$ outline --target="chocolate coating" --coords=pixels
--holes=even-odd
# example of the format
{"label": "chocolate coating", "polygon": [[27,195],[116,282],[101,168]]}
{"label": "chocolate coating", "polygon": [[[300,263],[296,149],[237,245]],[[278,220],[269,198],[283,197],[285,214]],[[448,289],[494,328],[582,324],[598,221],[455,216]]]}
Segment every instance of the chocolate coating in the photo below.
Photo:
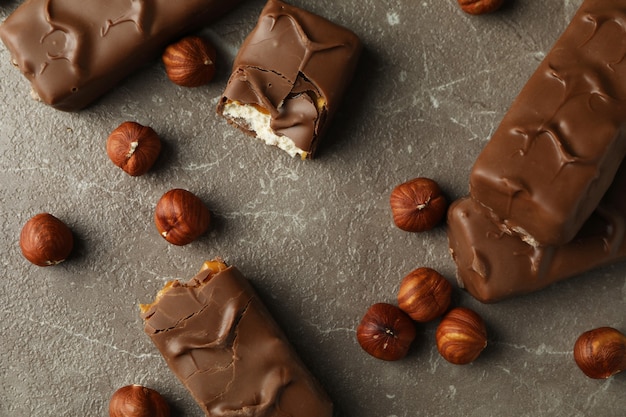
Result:
{"label": "chocolate coating", "polygon": [[155,302],[144,310],[145,330],[164,357],[169,367],[187,388],[207,416],[288,417],[331,417],[333,413],[332,403],[302,362],[250,284],[237,269],[222,264],[219,271],[208,269],[202,271],[187,283],[173,282],[160,293]]}
{"label": "chocolate coating", "polygon": [[61,110],[72,111],[81,109],[106,92],[128,75],[157,56],[163,47],[185,33],[196,29],[234,7],[241,0],[187,0],[183,1],[159,0],[27,0],[0,25],[0,37],[10,51],[13,61],[31,83],[33,89],[40,100]]}
{"label": "chocolate coating", "polygon": [[218,107],[218,113],[226,117],[232,123],[253,136],[257,134],[245,120],[230,118],[224,115],[224,106],[229,103],[250,105],[271,116],[270,127],[276,135],[289,137],[298,148],[304,152],[304,157],[312,157],[318,144],[318,140],[337,110],[341,98],[353,75],[361,49],[360,40],[353,32],[312,13],[276,0],[269,0],[261,13],[256,26],[245,40],[233,65],[233,71]]}
{"label": "chocolate coating", "polygon": [[470,193],[473,198],[492,210],[507,227],[535,245],[561,245],[571,240],[596,207],[609,186],[626,152],[626,1],[585,0],[570,24],[517,97],[490,141],[478,157],[470,175]]}
{"label": "chocolate coating", "polygon": [[495,302],[506,298],[539,290],[561,280],[575,276],[600,266],[626,259],[626,174],[626,164],[622,164],[612,184],[600,204],[571,242],[556,246],[533,246],[525,242],[518,236],[507,233],[505,227],[498,223],[491,212],[470,197],[454,201],[448,212],[448,236],[452,256],[457,265],[457,278],[460,286],[464,288],[473,296],[483,302]]}

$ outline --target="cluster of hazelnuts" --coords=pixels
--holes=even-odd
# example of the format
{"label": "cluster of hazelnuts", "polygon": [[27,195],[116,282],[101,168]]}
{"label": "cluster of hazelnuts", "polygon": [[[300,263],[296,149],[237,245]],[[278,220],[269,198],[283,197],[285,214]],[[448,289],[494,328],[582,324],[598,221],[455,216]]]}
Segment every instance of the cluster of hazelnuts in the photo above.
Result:
{"label": "cluster of hazelnuts", "polygon": [[[191,192],[177,188],[164,193],[157,203],[154,215],[154,221],[159,234],[172,244],[180,246],[188,244],[200,237],[209,229],[211,218],[210,212],[202,200]],[[66,260],[71,255],[74,245],[74,235],[70,228],[61,220],[49,213],[44,212],[34,216],[25,223],[20,234],[19,244],[24,257],[33,264],[44,267],[56,265]],[[113,163],[131,176],[140,176],[148,172],[156,161],[161,151],[161,141],[157,133],[151,128],[127,120],[110,133],[106,143],[107,154]],[[186,87],[195,87],[207,84],[214,78],[215,72],[216,50],[206,39],[196,36],[188,36],[166,47],[162,57],[167,76],[175,84]],[[169,417],[170,413],[168,404],[159,393],[152,389],[137,385],[128,385],[117,390],[111,398],[109,405],[110,417]]]}
{"label": "cluster of hazelnuts", "polygon": [[[487,332],[484,320],[475,312],[462,306],[450,309],[452,294],[452,286],[445,277],[432,268],[421,267],[412,271],[402,279],[397,296],[397,306],[389,303],[376,303],[368,309],[357,329],[357,339],[362,348],[371,355],[379,359],[391,361],[398,360],[406,356],[416,336],[416,323],[426,323],[444,316],[437,328],[436,335],[437,348],[444,359],[455,364],[466,364],[475,360],[487,345]],[[438,184],[430,178],[419,177],[398,185],[391,191],[390,204],[394,222],[397,227],[407,232],[422,232],[433,229],[443,221],[448,207],[448,203]]]}
{"label": "cluster of hazelnuts", "polygon": [[427,267],[420,267],[407,274],[402,281],[397,296],[398,306],[388,303],[376,303],[367,310],[357,329],[357,339],[361,347],[369,354],[379,359],[390,361],[399,360],[406,356],[416,336],[416,322],[423,323],[432,321],[444,315],[436,329],[436,339],[437,349],[444,359],[455,364],[466,364],[475,360],[487,345],[487,331],[483,319],[474,311],[464,307],[456,307],[449,310],[451,302],[452,286],[439,272]]}
{"label": "cluster of hazelnuts", "polygon": [[[474,311],[463,307],[449,309],[451,302],[452,285],[439,273],[431,268],[421,267],[411,272],[402,280],[397,296],[397,306],[389,303],[376,303],[368,309],[357,329],[357,339],[364,351],[377,358],[390,361],[398,360],[406,356],[416,336],[415,322],[425,323],[443,316],[437,328],[435,337],[438,350],[444,359],[455,364],[466,364],[475,360],[487,345],[486,327],[482,318]],[[417,232],[429,230],[441,223],[447,210],[447,202],[438,184],[429,178],[416,178],[397,186],[391,193],[390,202],[394,223],[402,230]],[[574,360],[586,376],[596,379],[604,379],[626,370],[626,335],[611,327],[600,327],[585,332],[579,336],[574,345]]]}
{"label": "cluster of hazelnuts", "polygon": [[[192,193],[183,189],[174,189],[165,193],[157,203],[154,218],[159,233],[170,243],[181,246],[192,242],[205,233],[210,225],[210,212],[202,200]],[[161,150],[161,139],[151,127],[127,120],[109,134],[106,144],[106,152],[113,163],[132,176],[140,176],[148,172],[157,160]],[[69,257],[73,249],[74,243],[73,233],[63,221],[48,213],[40,213],[29,219],[23,227],[20,236],[20,247],[25,258],[35,265],[42,266],[51,266],[61,263]],[[175,84],[186,87],[195,87],[207,84],[214,78],[215,73],[216,49],[206,40],[198,36],[188,36],[166,47],[162,57],[167,76]]]}

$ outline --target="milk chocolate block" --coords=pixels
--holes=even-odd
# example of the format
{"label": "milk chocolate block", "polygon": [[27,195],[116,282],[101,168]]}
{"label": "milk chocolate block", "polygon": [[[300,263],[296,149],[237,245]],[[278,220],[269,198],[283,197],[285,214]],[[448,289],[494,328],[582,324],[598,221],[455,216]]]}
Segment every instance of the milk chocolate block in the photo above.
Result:
{"label": "milk chocolate block", "polygon": [[533,246],[523,241],[519,236],[509,234],[502,225],[498,224],[490,211],[471,198],[460,199],[453,203],[448,212],[448,234],[451,253],[457,265],[457,277],[459,285],[480,301],[487,303],[539,290],[561,280],[572,277],[601,266],[626,259],[626,164],[622,164],[613,183],[597,208],[572,241],[558,246]]}
{"label": "milk chocolate block", "polygon": [[519,234],[532,245],[562,245],[573,238],[596,207],[609,186],[626,152],[626,0],[585,0],[572,21],[523,88],[492,137],[477,159],[470,175],[470,195],[487,207],[512,231]]}
{"label": "milk chocolate block", "polygon": [[361,42],[354,33],[321,17],[277,0],[269,0],[262,11],[256,26],[244,42],[235,60],[232,73],[216,111],[230,122],[250,135],[283,149],[292,156],[299,155],[304,159],[313,157],[319,141],[338,108],[339,102],[354,73],[361,49]]}
{"label": "milk chocolate block", "polygon": [[81,109],[109,90],[127,75],[156,57],[168,43],[221,15],[238,4],[240,0],[65,0],[27,0],[0,25],[0,37],[10,51],[14,63],[30,81],[34,93],[38,99],[61,110],[72,111]]}
{"label": "milk chocolate block", "polygon": [[146,332],[160,351],[169,367],[186,387],[207,416],[290,417],[332,417],[333,406],[327,395],[301,361],[251,285],[237,269],[226,265],[219,259],[205,263],[200,273],[186,283],[175,281],[169,283],[161,290],[152,304],[141,306]]}

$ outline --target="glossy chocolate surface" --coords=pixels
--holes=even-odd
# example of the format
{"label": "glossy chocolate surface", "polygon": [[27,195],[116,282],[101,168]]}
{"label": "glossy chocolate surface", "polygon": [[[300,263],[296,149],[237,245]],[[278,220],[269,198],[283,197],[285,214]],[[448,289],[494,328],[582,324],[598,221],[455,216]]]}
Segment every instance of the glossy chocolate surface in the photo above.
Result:
{"label": "glossy chocolate surface", "polygon": [[[277,135],[289,137],[299,149],[305,151],[308,157],[313,157],[319,139],[336,112],[340,101],[353,75],[361,49],[360,40],[353,32],[322,17],[278,0],[269,0],[264,8],[254,29],[246,39],[235,60],[232,74],[217,110],[222,114],[225,103],[232,102],[256,106],[271,115],[270,127]],[[255,134],[242,120],[229,120],[248,133]]]}
{"label": "glossy chocolate surface", "polygon": [[533,246],[523,241],[519,236],[509,234],[503,226],[494,219],[492,213],[476,201],[468,197],[455,201],[448,210],[448,234],[451,253],[457,265],[457,278],[459,285],[482,302],[492,302],[542,289],[558,281],[576,276],[595,268],[626,259],[626,170],[626,164],[622,164],[612,184],[600,204],[575,237],[570,242],[557,246]]}
{"label": "glossy chocolate surface", "polygon": [[[221,256],[247,277],[306,365],[334,402],[334,417],[622,417],[626,408],[626,374],[605,381],[592,381],[579,371],[572,358],[573,343],[583,331],[607,324],[626,332],[626,261],[608,265],[527,295],[485,305],[457,286],[444,225],[424,233],[407,233],[394,226],[388,198],[393,187],[420,174],[436,179],[451,201],[467,194],[469,170],[520,90],[572,18],[582,0],[508,0],[498,12],[483,16],[467,16],[452,1],[432,0],[289,0],[290,4],[307,9],[355,31],[365,46],[356,74],[314,160],[302,162],[242,134],[214,113],[238,50],[255,25],[267,0],[247,0],[197,33],[213,42],[219,53],[215,81],[201,88],[182,88],[170,82],[157,59],[79,113],[62,112],[29,98],[27,80],[10,62],[10,52],[0,43],[0,196],[2,207],[2,258],[0,366],[0,417],[106,417],[110,397],[119,387],[135,383],[158,390],[170,404],[173,417],[206,417],[144,331],[137,304],[149,302],[167,281],[178,278],[185,283],[207,257]],[[487,323],[490,341],[480,358],[467,367],[450,364],[439,355],[434,339],[438,320],[419,326],[414,348],[397,364],[376,360],[362,350],[355,338],[357,324],[369,306],[380,301],[394,302],[402,277],[420,265],[435,268],[453,284],[454,304],[473,308]],[[158,233],[152,221],[154,205],[166,190],[183,186],[201,197],[215,214],[215,227],[199,240],[183,248],[170,246]],[[23,258],[17,241],[24,221],[43,210],[65,221],[76,234],[76,251],[68,261],[51,268],[37,268]],[[163,139],[162,155],[148,175],[133,179],[110,162],[104,149],[108,134],[128,118],[152,127]],[[0,1],[0,21],[8,17],[24,0]]]}
{"label": "glossy chocolate surface", "polygon": [[523,236],[532,244],[547,245],[560,245],[572,239],[595,208],[610,184],[626,151],[626,1],[586,0],[573,18],[570,24],[540,65],[514,102],[491,139],[477,159],[470,176],[470,194],[478,201],[493,211],[509,229]]}
{"label": "glossy chocolate surface", "polygon": [[35,93],[40,100],[61,110],[72,111],[81,109],[105,93],[136,69],[145,65],[155,58],[168,43],[219,16],[238,4],[240,0],[187,0],[183,1],[155,0],[28,0],[0,25],[0,37],[10,51],[14,62],[28,79]]}
{"label": "glossy chocolate surface", "polygon": [[207,416],[290,417],[332,417],[333,409],[331,401],[306,368],[250,284],[236,268],[230,267],[219,272],[206,269],[186,283],[176,281],[164,291],[142,315],[145,322],[145,330],[159,350],[170,368],[187,388]]}

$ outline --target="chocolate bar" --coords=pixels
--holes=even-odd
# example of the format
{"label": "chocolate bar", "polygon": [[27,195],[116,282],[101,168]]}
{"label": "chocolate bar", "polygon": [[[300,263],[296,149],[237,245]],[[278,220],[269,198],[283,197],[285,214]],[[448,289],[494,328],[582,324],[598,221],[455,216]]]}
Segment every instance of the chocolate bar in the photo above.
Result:
{"label": "chocolate bar", "polygon": [[61,110],[74,111],[86,106],[106,92],[132,72],[155,58],[168,43],[185,34],[198,28],[233,8],[241,0],[188,0],[182,1],[158,0],[27,0],[10,15],[0,26],[0,37],[10,51],[14,63],[30,81],[34,93],[38,99]]}
{"label": "chocolate bar", "polygon": [[601,266],[626,259],[626,170],[626,163],[622,163],[614,181],[599,205],[571,242],[557,246],[533,246],[523,241],[519,236],[510,234],[493,216],[489,210],[471,198],[464,198],[454,202],[448,212],[448,235],[451,253],[457,265],[457,277],[459,285],[480,301],[487,303],[539,290],[564,279],[572,277]]}
{"label": "chocolate bar", "polygon": [[361,42],[354,33],[317,15],[276,0],[269,0],[261,13],[256,26],[244,42],[235,60],[232,73],[216,111],[245,132],[287,152],[292,156],[299,155],[304,159],[313,157],[319,141],[338,108],[339,102],[354,73],[361,49]]}
{"label": "chocolate bar", "polygon": [[141,306],[145,331],[159,350],[172,371],[186,387],[207,416],[290,417],[332,417],[334,407],[328,396],[303,364],[251,285],[237,269],[217,259],[205,263],[202,270],[187,283],[172,281],[161,290],[152,304]]}
{"label": "chocolate bar", "polygon": [[611,183],[626,151],[626,0],[585,0],[570,24],[531,77],[514,102],[491,139],[477,159],[470,174],[470,194],[474,199],[490,209],[509,230],[519,234],[531,245],[562,245],[573,238],[596,207]]}

